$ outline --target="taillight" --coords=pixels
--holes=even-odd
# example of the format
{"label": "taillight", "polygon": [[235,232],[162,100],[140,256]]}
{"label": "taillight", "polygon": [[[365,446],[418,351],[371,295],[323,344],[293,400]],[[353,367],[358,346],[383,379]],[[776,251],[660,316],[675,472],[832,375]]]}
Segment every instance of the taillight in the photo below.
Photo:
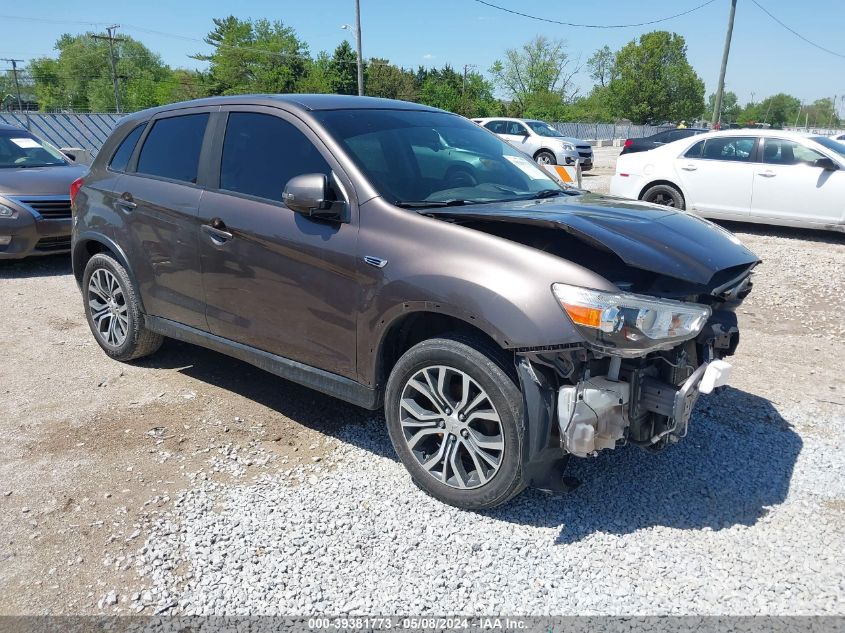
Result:
{"label": "taillight", "polygon": [[72,182],[70,186],[70,196],[71,204],[74,204],[76,196],[81,188],[84,184],[84,178],[80,177]]}
{"label": "taillight", "polygon": [[633,145],[633,140],[631,139],[627,139],[624,144],[624,148],[627,148]]}

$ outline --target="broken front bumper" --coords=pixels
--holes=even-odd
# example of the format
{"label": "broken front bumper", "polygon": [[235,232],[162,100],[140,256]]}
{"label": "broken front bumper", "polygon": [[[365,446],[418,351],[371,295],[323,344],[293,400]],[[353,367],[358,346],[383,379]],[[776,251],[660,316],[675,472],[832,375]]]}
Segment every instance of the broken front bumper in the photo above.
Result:
{"label": "broken front bumper", "polygon": [[561,477],[563,467],[570,458],[595,456],[600,451],[626,444],[633,444],[651,450],[661,449],[686,435],[690,418],[699,395],[726,384],[730,376],[730,365],[721,359],[735,351],[739,336],[736,320],[716,313],[697,339],[687,341],[674,349],[632,358],[611,357],[582,348],[527,352],[518,356],[517,369],[523,394],[526,422],[523,462],[526,476],[535,487],[554,490],[566,489]]}

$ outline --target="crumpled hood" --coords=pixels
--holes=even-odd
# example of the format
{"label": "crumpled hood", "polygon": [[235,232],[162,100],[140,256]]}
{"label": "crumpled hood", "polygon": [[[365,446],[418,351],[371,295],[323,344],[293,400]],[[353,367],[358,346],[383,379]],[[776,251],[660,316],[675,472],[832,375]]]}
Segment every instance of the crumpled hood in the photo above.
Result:
{"label": "crumpled hood", "polygon": [[743,246],[731,233],[707,220],[684,212],[625,199],[587,193],[580,195],[536,200],[427,209],[423,213],[438,217],[508,222],[562,229],[584,241],[614,253],[628,265],[697,284],[706,284],[719,271],[732,267],[757,264],[760,258]]}
{"label": "crumpled hood", "polygon": [[87,166],[69,164],[64,166],[37,167],[27,168],[0,168],[0,196],[7,195],[14,196],[29,195],[33,196],[50,195],[69,195],[70,184],[76,179],[83,175],[87,170]]}

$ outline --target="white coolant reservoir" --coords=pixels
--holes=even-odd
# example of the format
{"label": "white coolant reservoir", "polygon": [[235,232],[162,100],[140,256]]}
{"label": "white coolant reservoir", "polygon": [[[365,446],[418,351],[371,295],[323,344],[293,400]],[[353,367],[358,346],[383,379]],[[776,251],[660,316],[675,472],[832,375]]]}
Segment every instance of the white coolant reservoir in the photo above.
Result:
{"label": "white coolant reservoir", "polygon": [[594,377],[582,382],[577,386],[567,386],[560,388],[558,396],[558,419],[564,449],[573,455],[585,457],[601,449],[611,449],[615,447],[617,440],[622,439],[627,423],[627,407],[630,395],[630,386],[628,382],[613,381],[603,377]]}
{"label": "white coolant reservoir", "polygon": [[716,360],[710,362],[698,387],[699,392],[705,394],[709,394],[717,387],[727,385],[730,378],[732,366],[724,360]]}

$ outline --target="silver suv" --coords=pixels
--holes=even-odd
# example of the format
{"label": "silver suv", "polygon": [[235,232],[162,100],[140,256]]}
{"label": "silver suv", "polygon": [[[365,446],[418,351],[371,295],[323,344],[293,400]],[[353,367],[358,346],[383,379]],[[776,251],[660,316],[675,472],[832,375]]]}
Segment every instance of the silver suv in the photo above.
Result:
{"label": "silver suv", "polygon": [[540,164],[553,164],[573,166],[580,163],[582,171],[592,170],[593,164],[593,149],[585,140],[565,136],[549,124],[539,120],[508,118],[479,118],[471,120],[488,129],[521,151],[531,156]]}

